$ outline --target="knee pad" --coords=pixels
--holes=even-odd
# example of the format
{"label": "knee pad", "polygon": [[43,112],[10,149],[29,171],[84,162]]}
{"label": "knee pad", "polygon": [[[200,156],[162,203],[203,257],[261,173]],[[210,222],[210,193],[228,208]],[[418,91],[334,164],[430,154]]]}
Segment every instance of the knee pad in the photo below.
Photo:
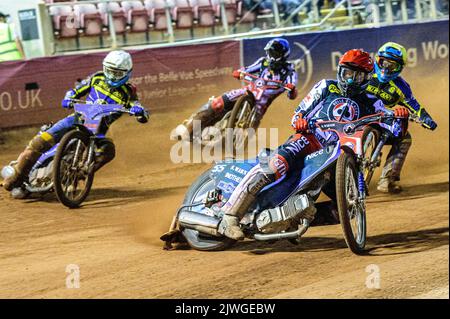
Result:
{"label": "knee pad", "polygon": [[50,133],[46,132],[41,132],[41,133],[37,135],[29,142],[28,147],[30,149],[35,152],[42,153],[46,152],[48,150],[55,144],[53,136]]}
{"label": "knee pad", "polygon": [[289,171],[289,166],[288,162],[285,157],[279,154],[274,154],[270,159],[268,163],[268,168],[272,173],[274,175],[275,179],[278,179],[282,177],[287,174],[288,169]]}
{"label": "knee pad", "polygon": [[247,189],[248,193],[254,196],[255,196],[266,186],[270,184],[275,181],[275,175],[273,174],[266,174],[263,172],[258,172],[250,182],[247,187]]}
{"label": "knee pad", "polygon": [[224,104],[225,104],[222,96],[214,98],[210,101],[211,108],[216,112],[221,112],[224,108]]}

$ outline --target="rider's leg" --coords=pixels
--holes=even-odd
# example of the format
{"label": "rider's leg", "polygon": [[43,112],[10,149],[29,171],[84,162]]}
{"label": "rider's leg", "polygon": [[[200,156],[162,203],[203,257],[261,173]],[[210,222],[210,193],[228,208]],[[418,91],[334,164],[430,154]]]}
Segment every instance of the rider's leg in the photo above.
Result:
{"label": "rider's leg", "polygon": [[396,193],[402,191],[401,186],[397,183],[400,179],[400,174],[406,158],[408,152],[412,143],[412,139],[409,131],[403,138],[399,139],[393,141],[392,147],[387,157],[386,162],[383,168],[378,185],[377,190],[384,192]]}
{"label": "rider's leg", "polygon": [[35,163],[43,153],[49,150],[54,144],[58,142],[61,138],[70,128],[74,123],[75,117],[72,115],[63,119],[58,122],[45,132],[40,132],[31,140],[26,148],[19,156],[16,162],[17,162],[13,167],[15,171],[15,174],[5,179],[2,186],[8,191],[11,191],[13,188],[18,187],[23,183],[25,178],[29,173]]}
{"label": "rider's leg", "polygon": [[113,160],[115,156],[115,146],[112,140],[107,138],[98,141],[97,144],[96,156],[95,160],[94,169],[95,173],[97,171],[106,164]]}
{"label": "rider's leg", "polygon": [[225,93],[221,96],[215,98],[213,97],[205,104],[201,107],[180,125],[176,128],[176,135],[183,136],[187,135],[191,138],[193,134],[194,124],[194,120],[200,121],[202,128],[213,125],[223,117],[223,115],[233,107],[235,102],[241,95],[245,94],[245,89],[237,89]]}
{"label": "rider's leg", "polygon": [[262,163],[254,167],[240,183],[233,192],[230,198],[224,206],[223,209],[224,216],[218,228],[219,233],[233,239],[240,240],[244,238],[244,234],[239,226],[239,221],[248,210],[254,203],[258,193],[266,186],[287,174],[289,170],[297,171],[298,165],[302,166],[304,157],[308,154],[320,149],[322,147],[312,134],[295,134],[284,144],[279,147],[276,151],[272,153],[267,164]]}

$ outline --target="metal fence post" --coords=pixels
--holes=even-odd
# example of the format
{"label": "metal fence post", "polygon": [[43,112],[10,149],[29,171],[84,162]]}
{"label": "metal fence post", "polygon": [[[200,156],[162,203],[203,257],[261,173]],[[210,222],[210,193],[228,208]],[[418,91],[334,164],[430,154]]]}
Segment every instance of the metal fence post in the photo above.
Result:
{"label": "metal fence post", "polygon": [[272,0],[273,10],[274,19],[275,25],[280,25],[280,18],[278,5],[277,0]]}
{"label": "metal fence post", "polygon": [[225,4],[224,0],[220,0],[220,8],[222,20],[223,30],[224,28],[224,34],[227,35],[229,34],[228,24],[226,12],[225,8]]}
{"label": "metal fence post", "polygon": [[385,3],[386,19],[388,23],[393,23],[394,19],[393,17],[392,4],[391,0],[386,0]]}
{"label": "metal fence post", "polygon": [[430,16],[432,19],[436,19],[437,17],[437,11],[436,4],[436,0],[430,0]]}
{"label": "metal fence post", "polygon": [[105,0],[106,4],[106,8],[108,16],[108,20],[109,30],[111,38],[111,47],[112,49],[116,49],[117,47],[117,39],[115,29],[114,21],[112,15],[112,14],[109,3],[111,2],[107,0]]}
{"label": "metal fence post", "polygon": [[165,12],[167,24],[167,29],[169,37],[168,41],[170,42],[174,42],[175,41],[173,28],[172,23],[172,21],[170,11],[171,6],[169,2],[170,1],[165,0]]}
{"label": "metal fence post", "polygon": [[416,20],[422,20],[423,16],[422,15],[422,9],[421,5],[420,0],[415,0],[415,5],[416,17],[415,15]]}
{"label": "metal fence post", "polygon": [[401,0],[401,6],[402,20],[403,22],[407,22],[408,20],[408,14],[407,9],[406,0]]}

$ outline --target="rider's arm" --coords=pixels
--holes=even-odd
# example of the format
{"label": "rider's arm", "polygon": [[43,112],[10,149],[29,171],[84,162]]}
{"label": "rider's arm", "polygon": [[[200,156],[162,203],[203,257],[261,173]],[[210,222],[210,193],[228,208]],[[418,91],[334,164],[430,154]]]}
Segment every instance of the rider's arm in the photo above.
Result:
{"label": "rider's arm", "polygon": [[261,57],[252,64],[248,66],[241,68],[244,72],[249,73],[258,73],[261,71],[265,58],[263,57]]}
{"label": "rider's arm", "polygon": [[287,86],[290,90],[287,94],[288,98],[292,100],[296,99],[298,94],[297,86],[298,78],[297,72],[295,70],[293,66],[290,66],[291,69],[289,75],[286,77],[285,82],[285,86]]}
{"label": "rider's arm", "polygon": [[72,89],[66,92],[65,96],[62,102],[62,106],[66,108],[71,108],[72,106],[72,100],[74,99],[78,99],[86,95],[90,91],[92,80],[96,75],[96,74],[93,75],[88,77],[77,84],[74,89]]}
{"label": "rider's arm", "polygon": [[317,113],[321,107],[321,102],[326,95],[328,90],[328,85],[326,80],[322,80],[315,85],[311,90],[300,103],[296,109],[291,122],[293,126],[294,126],[300,116],[309,120],[313,115]]}
{"label": "rider's arm", "polygon": [[401,92],[402,100],[398,103],[403,106],[407,107],[410,112],[419,117],[420,120],[426,127],[431,128],[430,126],[436,126],[432,118],[425,109],[415,98],[409,85],[403,78],[399,77],[394,80],[394,83],[398,88]]}
{"label": "rider's arm", "polygon": [[137,114],[137,121],[141,123],[147,123],[149,118],[149,113],[140,103],[138,98],[137,91],[136,87],[132,84],[129,84],[130,92],[130,101],[128,107],[133,110],[138,110],[139,114],[138,116]]}

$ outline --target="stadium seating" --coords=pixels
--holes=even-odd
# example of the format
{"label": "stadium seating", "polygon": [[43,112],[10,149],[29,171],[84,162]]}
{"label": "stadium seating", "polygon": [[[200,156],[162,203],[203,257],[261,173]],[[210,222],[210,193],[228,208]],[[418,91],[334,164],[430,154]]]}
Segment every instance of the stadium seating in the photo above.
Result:
{"label": "stadium seating", "polygon": [[243,8],[243,4],[242,1],[238,1],[237,4],[237,14],[240,19],[239,22],[242,23],[250,23],[254,25],[256,22],[257,14],[253,11],[250,12]]}
{"label": "stadium seating", "polygon": [[[226,20],[228,24],[233,25],[236,23],[237,19],[237,7],[236,0],[223,0],[225,9]],[[221,8],[220,4],[221,0],[211,0],[211,2],[215,10],[215,14],[217,18],[219,18],[222,22],[222,15]]]}
{"label": "stadium seating", "polygon": [[124,10],[127,17],[127,23],[129,27],[129,32],[147,32],[149,29],[149,16],[147,11],[144,6],[144,4],[140,1],[122,1],[121,4]]}
{"label": "stadium seating", "polygon": [[62,5],[60,6],[54,6],[50,7],[49,13],[52,18],[54,33],[57,38],[73,38],[78,36],[78,32],[79,22],[77,17],[73,11],[72,7],[67,5]]}
{"label": "stadium seating", "polygon": [[153,30],[160,31],[167,30],[168,23],[166,15],[166,11],[165,9],[168,4],[165,0],[145,0],[145,7],[147,11],[149,16],[149,20]]}
{"label": "stadium seating", "polygon": [[194,0],[175,0],[174,6],[172,12],[172,16],[175,23],[176,28],[181,29],[193,29],[194,23],[194,12],[190,2],[194,2]]}
{"label": "stadium seating", "polygon": [[216,23],[215,12],[215,11],[210,1],[211,0],[195,0],[194,9],[194,16],[196,20],[199,27],[214,27]]}
{"label": "stadium seating", "polygon": [[102,18],[97,7],[93,4],[74,4],[73,8],[74,12],[78,19],[80,23],[79,27],[84,36],[99,36],[102,34],[103,22]]}
{"label": "stadium seating", "polygon": [[[103,46],[103,37],[108,36],[110,28],[109,13],[110,11],[116,34],[123,36],[123,43],[127,45],[136,44],[142,44],[150,42],[150,32],[152,36],[152,41],[168,41],[168,14],[170,15],[175,39],[184,39],[183,31],[189,30],[191,37],[207,37],[221,32],[222,24],[225,18],[232,32],[246,32],[256,27],[264,29],[273,24],[272,12],[259,11],[249,12],[244,8],[242,0],[119,0],[114,2],[93,4],[86,3],[82,0],[44,0],[49,4],[57,4],[49,7],[49,11],[53,25],[57,45],[65,43],[66,49],[70,50],[67,46],[70,41],[64,41],[65,38],[75,38],[78,48],[94,45],[94,39],[87,38],[99,35],[100,41],[100,46]],[[341,7],[329,21],[336,25],[345,23],[348,18],[345,7]],[[326,15],[336,3],[332,0],[326,0],[321,12]],[[305,10],[298,14],[302,22],[309,23],[309,18]],[[222,16],[221,3],[224,3],[225,17]],[[354,6],[363,0],[351,0]],[[149,31],[155,31],[162,32],[160,36]],[[141,38],[145,34],[145,39]]]}
{"label": "stadium seating", "polygon": [[123,9],[118,2],[110,2],[109,4],[103,3],[98,4],[99,13],[100,13],[102,17],[103,25],[107,28],[109,28],[108,8],[111,13],[114,26],[114,29],[117,34],[124,34],[127,30],[127,18]]}

